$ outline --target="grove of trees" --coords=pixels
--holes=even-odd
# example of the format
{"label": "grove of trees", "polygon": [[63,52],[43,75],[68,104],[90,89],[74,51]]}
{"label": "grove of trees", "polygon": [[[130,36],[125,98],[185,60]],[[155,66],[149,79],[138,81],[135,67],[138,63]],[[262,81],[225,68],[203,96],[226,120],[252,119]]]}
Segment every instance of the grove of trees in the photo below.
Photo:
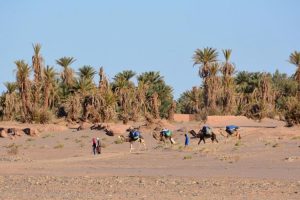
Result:
{"label": "grove of trees", "polygon": [[[53,66],[45,65],[40,44],[33,44],[33,56],[30,64],[23,60],[18,60],[14,62],[16,69],[16,82],[4,82],[6,89],[0,97],[0,119],[5,120],[13,120],[32,123],[46,123],[56,118],[64,118],[69,121],[77,121],[104,122],[118,120],[122,120],[125,124],[129,121],[147,120],[165,118],[172,120],[175,113],[195,114],[200,119],[205,119],[207,115],[242,115],[256,119],[279,116],[281,120],[286,120],[287,125],[300,124],[300,52],[294,51],[289,58],[289,62],[296,66],[296,73],[291,77],[277,70],[274,74],[259,72],[238,71],[230,59],[232,51],[228,49],[222,51],[223,61],[219,61],[219,52],[213,48],[196,49],[193,56],[194,66],[199,66],[199,75],[203,82],[199,87],[195,86],[182,94],[178,100],[174,101],[172,87],[166,84],[159,72],[151,71],[137,74],[129,69],[118,73],[110,80],[106,77],[103,66],[96,69],[89,65],[82,66],[76,73],[71,66],[77,61],[72,57],[63,57],[56,60],[57,65],[62,68],[58,73]],[[98,75],[99,83],[94,81]]]}

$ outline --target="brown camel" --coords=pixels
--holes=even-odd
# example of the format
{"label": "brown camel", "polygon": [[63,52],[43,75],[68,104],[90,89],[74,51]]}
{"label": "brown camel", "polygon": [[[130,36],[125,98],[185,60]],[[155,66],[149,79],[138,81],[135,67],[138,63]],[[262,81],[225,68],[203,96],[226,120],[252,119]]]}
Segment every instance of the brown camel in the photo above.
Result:
{"label": "brown camel", "polygon": [[159,141],[163,141],[165,143],[169,140],[171,144],[176,144],[175,140],[172,138],[172,135],[168,136],[164,134],[163,135],[160,131],[160,133],[156,131],[154,131],[152,135],[153,135],[153,138]]}
{"label": "brown camel", "polygon": [[205,138],[211,138],[212,142],[216,141],[218,144],[218,141],[215,133],[213,132],[212,131],[209,135],[208,133],[206,134],[203,133],[202,129],[198,131],[200,132],[196,133],[194,130],[190,130],[189,133],[193,135],[196,138],[200,138],[200,141],[199,139],[198,145],[200,144],[203,139],[204,144],[205,142]]}
{"label": "brown camel", "polygon": [[121,141],[125,142],[129,142],[130,144],[130,151],[131,153],[134,148],[133,147],[133,143],[135,142],[139,142],[139,150],[142,143],[143,146],[145,151],[147,149],[144,138],[141,136],[140,136],[136,139],[129,137],[130,136],[125,137],[124,135],[120,135],[119,137],[121,140]]}
{"label": "brown camel", "polygon": [[240,140],[241,138],[241,136],[238,130],[234,130],[233,133],[230,133],[221,129],[219,129],[219,133],[223,136],[227,138],[229,138],[231,136],[235,136],[236,138],[236,139]]}

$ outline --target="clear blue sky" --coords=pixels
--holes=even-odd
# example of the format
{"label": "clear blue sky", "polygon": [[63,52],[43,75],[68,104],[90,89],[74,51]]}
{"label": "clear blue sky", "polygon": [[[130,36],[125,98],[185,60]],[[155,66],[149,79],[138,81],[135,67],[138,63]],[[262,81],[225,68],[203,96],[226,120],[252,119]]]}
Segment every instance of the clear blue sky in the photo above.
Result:
{"label": "clear blue sky", "polygon": [[[108,76],[112,78],[116,73],[126,69],[131,69],[138,73],[146,71],[160,71],[165,78],[166,82],[174,88],[174,94],[176,98],[184,91],[202,83],[198,75],[198,69],[193,66],[192,56],[195,48],[214,47],[220,51],[225,48],[233,49],[232,61],[236,64],[238,70],[275,72],[276,68],[291,75],[296,69],[287,62],[290,53],[295,50],[300,51],[300,1],[296,0],[204,0],[153,0],[149,1],[135,0],[112,0],[108,1],[84,0],[10,0],[0,2],[0,92],[4,90],[3,82],[15,80],[14,61],[18,59],[25,59],[30,65],[33,52],[31,44],[37,42],[42,44],[42,54],[45,59],[46,64],[55,66],[58,70],[62,70],[55,63],[56,59],[65,56],[73,56],[78,60],[72,65],[75,70],[84,65],[88,64],[98,68],[103,65]],[[224,59],[220,55],[220,60]]]}

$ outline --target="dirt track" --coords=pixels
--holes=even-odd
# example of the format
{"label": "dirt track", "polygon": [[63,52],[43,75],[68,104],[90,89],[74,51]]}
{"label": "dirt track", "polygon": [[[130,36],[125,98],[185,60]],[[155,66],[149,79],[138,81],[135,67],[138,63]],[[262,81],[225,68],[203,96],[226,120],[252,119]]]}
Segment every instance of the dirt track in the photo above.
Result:
{"label": "dirt track", "polygon": [[[39,138],[32,138],[24,136],[15,140],[0,139],[0,199],[138,199],[267,199],[300,199],[300,145],[299,128],[285,128],[281,122],[267,120],[261,124],[275,123],[279,127],[275,129],[251,128],[245,128],[241,129],[242,139],[239,143],[235,138],[226,139],[218,135],[220,142],[214,145],[209,141],[205,144],[197,145],[198,140],[191,139],[192,144],[188,149],[183,148],[184,132],[175,132],[175,138],[178,144],[174,146],[166,146],[155,141],[147,131],[143,133],[148,146],[147,150],[137,150],[139,145],[135,144],[136,149],[134,153],[129,153],[129,143],[116,144],[117,138],[108,136],[100,131],[85,131],[75,132],[71,131],[43,133]],[[105,147],[102,155],[92,156],[90,146],[91,138],[96,136],[101,138]],[[177,129],[185,126],[189,129],[200,125],[196,123],[177,123],[172,125]],[[8,152],[13,144],[17,147],[18,151],[15,156]],[[209,124],[219,123],[211,120]]]}

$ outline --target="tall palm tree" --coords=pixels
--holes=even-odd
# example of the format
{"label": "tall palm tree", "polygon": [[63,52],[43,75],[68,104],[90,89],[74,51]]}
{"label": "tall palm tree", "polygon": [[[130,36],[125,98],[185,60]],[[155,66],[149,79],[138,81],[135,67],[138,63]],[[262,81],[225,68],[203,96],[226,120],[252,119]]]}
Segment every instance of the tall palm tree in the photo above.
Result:
{"label": "tall palm tree", "polygon": [[297,67],[296,71],[294,75],[295,80],[298,82],[298,96],[297,94],[299,101],[300,99],[300,52],[296,51],[294,51],[294,52],[290,54],[289,61],[289,62]]}
{"label": "tall palm tree", "polygon": [[135,89],[134,84],[130,79],[135,76],[135,72],[134,72],[130,70],[126,70],[124,71],[119,73],[115,75],[114,80],[112,84],[112,88],[116,95],[118,99],[118,103],[120,107],[121,112],[120,116],[122,119],[124,124],[126,124],[132,114],[130,112],[132,109],[134,99],[134,91]]}
{"label": "tall palm tree", "polygon": [[71,69],[71,64],[75,62],[76,60],[72,57],[63,57],[57,60],[56,59],[56,63],[62,67],[63,67],[63,72],[61,73],[61,77],[63,82],[67,87],[69,89],[73,86],[74,80],[74,72],[72,68]]}
{"label": "tall palm tree", "polygon": [[80,78],[83,78],[93,80],[94,76],[96,75],[96,71],[95,70],[92,66],[88,65],[84,65],[83,67],[79,68],[79,70],[78,74]]}
{"label": "tall palm tree", "polygon": [[195,87],[195,86],[190,90],[186,90],[188,91],[183,92],[178,100],[178,106],[180,113],[187,114],[199,114],[200,110],[200,109],[204,107],[203,98],[201,98],[203,94],[203,89],[198,87]]}
{"label": "tall palm tree", "polygon": [[95,86],[92,80],[87,78],[80,78],[76,80],[75,79],[74,87],[75,91],[79,93],[83,96],[88,95],[88,93],[94,89],[95,87]]}
{"label": "tall palm tree", "polygon": [[294,52],[290,54],[289,61],[290,63],[295,65],[297,67],[296,71],[295,76],[294,76],[296,80],[300,82],[300,52],[296,51],[294,51]]}
{"label": "tall palm tree", "polygon": [[48,66],[43,70],[44,84],[44,109],[47,110],[49,106],[49,98],[51,91],[53,91],[55,86],[56,78],[57,73],[56,73],[54,68],[49,66]]}
{"label": "tall palm tree", "polygon": [[202,50],[200,49],[196,49],[193,56],[194,63],[194,67],[196,65],[200,65],[199,68],[199,75],[201,78],[205,78],[210,75],[210,65],[215,62],[217,62],[218,53],[216,49],[207,47]]}
{"label": "tall palm tree", "polygon": [[235,68],[233,64],[229,61],[230,59],[232,50],[230,49],[226,49],[222,51],[225,59],[225,61],[222,65],[221,71],[223,75],[223,106],[224,112],[225,114],[229,114],[232,113],[233,106],[234,102],[234,92],[235,94],[234,85],[233,77],[232,76],[235,70]]}
{"label": "tall palm tree", "polygon": [[[144,106],[141,107],[147,108],[146,110],[150,112],[154,118],[162,117],[166,117],[168,116],[168,112],[173,103],[172,88],[165,83],[163,75],[162,77],[159,72],[151,71],[147,72],[145,72],[141,74],[137,77],[138,81],[139,91],[139,96],[145,98],[143,102]],[[140,89],[144,88],[144,90],[143,91]],[[148,114],[145,112],[144,110],[144,114]]]}
{"label": "tall palm tree", "polygon": [[33,108],[34,106],[35,110],[38,105],[41,87],[42,78],[43,64],[43,58],[41,54],[40,55],[41,45],[38,43],[32,45],[34,51],[34,55],[32,57],[32,66],[34,73],[34,89],[33,94],[34,92]]}
{"label": "tall palm tree", "polygon": [[11,93],[15,92],[18,87],[17,83],[13,82],[5,82],[4,85],[6,88],[8,94],[13,94]]}
{"label": "tall palm tree", "polygon": [[205,95],[203,95],[207,97],[207,104],[208,106],[214,114],[217,110],[217,102],[219,93],[220,85],[220,79],[217,75],[220,69],[220,67],[218,63],[216,62],[214,63],[212,63],[209,67],[209,73],[210,75],[206,77],[206,85],[208,85],[204,88],[205,90]]}
{"label": "tall palm tree", "polygon": [[109,83],[106,77],[104,72],[104,68],[101,66],[99,70],[99,74],[98,72],[99,78],[99,83],[98,87],[100,91],[101,92],[106,91],[108,89],[109,85]]}
{"label": "tall palm tree", "polygon": [[96,74],[96,72],[93,67],[86,65],[80,68],[79,69],[78,76],[79,74],[79,79],[76,80],[74,86],[76,90],[84,96],[85,95],[90,91],[95,88],[95,85],[93,81],[94,77]]}
{"label": "tall palm tree", "polygon": [[22,101],[23,109],[23,116],[26,122],[27,121],[31,121],[32,113],[30,103],[30,91],[29,93],[30,87],[30,82],[29,78],[31,70],[28,64],[23,60],[16,60],[15,63],[17,67],[17,71],[16,76],[18,86]]}
{"label": "tall palm tree", "polygon": [[218,53],[216,49],[207,47],[202,50],[197,48],[193,55],[194,65],[199,65],[199,76],[204,79],[204,92],[205,90],[204,100],[206,107],[206,108],[215,109],[216,105],[215,99],[211,99],[212,95],[211,91],[216,92],[211,88],[215,86],[209,83],[210,82],[216,78],[210,78],[210,76],[214,76],[215,75],[211,73],[215,73],[216,76],[217,71],[211,71],[219,68],[216,66],[213,67],[213,63],[217,62]]}
{"label": "tall palm tree", "polygon": [[147,72],[145,72],[138,76],[137,78],[139,82],[143,82],[144,84],[153,85],[161,84],[163,81],[163,76],[161,76],[159,72],[151,71]]}

